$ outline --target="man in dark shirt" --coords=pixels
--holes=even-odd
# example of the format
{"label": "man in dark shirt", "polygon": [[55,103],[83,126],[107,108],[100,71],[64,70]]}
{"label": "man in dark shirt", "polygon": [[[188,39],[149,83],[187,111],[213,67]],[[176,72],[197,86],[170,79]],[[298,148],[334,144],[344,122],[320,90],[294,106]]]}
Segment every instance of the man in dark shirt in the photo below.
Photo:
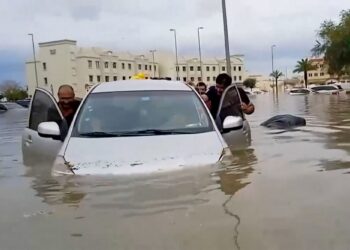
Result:
{"label": "man in dark shirt", "polygon": [[[216,85],[210,87],[206,94],[211,103],[211,110],[210,108],[211,113],[214,118],[216,117],[220,102],[221,97],[225,89],[232,84],[232,79],[228,74],[222,73],[224,74],[219,74],[216,79]],[[250,102],[249,98],[245,92],[242,88],[238,88],[239,94],[241,98],[242,101],[241,106],[242,111],[246,114],[251,114],[253,113],[255,108],[253,104]]]}
{"label": "man in dark shirt", "polygon": [[68,126],[69,127],[80,104],[80,101],[76,100],[75,97],[74,89],[69,85],[61,85],[58,90],[58,100],[59,98],[58,105],[62,114],[66,121]]}

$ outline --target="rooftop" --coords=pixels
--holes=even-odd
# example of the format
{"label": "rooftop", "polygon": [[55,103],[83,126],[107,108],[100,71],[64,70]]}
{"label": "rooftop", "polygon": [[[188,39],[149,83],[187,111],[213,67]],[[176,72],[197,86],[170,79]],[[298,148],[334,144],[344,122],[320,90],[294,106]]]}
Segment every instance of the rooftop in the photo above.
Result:
{"label": "rooftop", "polygon": [[67,44],[72,45],[76,45],[77,43],[77,41],[76,40],[62,39],[64,40],[60,40],[45,42],[39,43],[39,47],[44,47],[49,46],[60,45]]}

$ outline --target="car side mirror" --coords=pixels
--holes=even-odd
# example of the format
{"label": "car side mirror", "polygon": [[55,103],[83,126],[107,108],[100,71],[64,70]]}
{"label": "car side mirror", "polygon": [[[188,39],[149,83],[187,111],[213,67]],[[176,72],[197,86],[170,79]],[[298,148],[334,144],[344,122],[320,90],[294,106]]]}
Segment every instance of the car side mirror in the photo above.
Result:
{"label": "car side mirror", "polygon": [[38,128],[38,132],[39,136],[46,138],[51,138],[56,140],[60,140],[61,138],[60,128],[56,122],[43,122],[39,124]]}
{"label": "car side mirror", "polygon": [[242,117],[238,116],[228,116],[224,119],[223,126],[223,131],[226,132],[233,130],[237,130],[243,128],[243,121]]}

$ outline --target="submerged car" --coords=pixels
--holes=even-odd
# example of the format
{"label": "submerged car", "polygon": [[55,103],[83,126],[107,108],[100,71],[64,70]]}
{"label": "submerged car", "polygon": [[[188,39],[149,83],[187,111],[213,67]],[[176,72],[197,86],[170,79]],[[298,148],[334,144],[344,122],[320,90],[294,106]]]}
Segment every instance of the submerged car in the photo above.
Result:
{"label": "submerged car", "polygon": [[99,84],[91,88],[89,92],[82,102],[69,129],[66,130],[65,122],[55,100],[50,93],[42,89],[36,89],[30,108],[29,122],[22,139],[22,147],[24,163],[29,165],[41,160],[53,163],[53,174],[122,174],[139,173],[183,168],[189,166],[215,164],[230,156],[229,146],[234,146],[239,141],[250,141],[250,133],[249,124],[241,113],[237,113],[235,108],[228,108],[225,100],[234,92],[234,88],[229,88],[224,92],[219,108],[218,117],[214,120],[206,106],[198,94],[184,83],[160,80],[126,80]]}
{"label": "submerged car", "polygon": [[322,85],[311,87],[311,91],[314,93],[319,94],[339,95],[340,94],[346,93],[345,90],[343,90],[341,86],[336,84],[330,84],[328,85]]}
{"label": "submerged car", "polygon": [[310,90],[306,88],[294,88],[290,90],[289,93],[291,95],[308,95],[310,92]]}

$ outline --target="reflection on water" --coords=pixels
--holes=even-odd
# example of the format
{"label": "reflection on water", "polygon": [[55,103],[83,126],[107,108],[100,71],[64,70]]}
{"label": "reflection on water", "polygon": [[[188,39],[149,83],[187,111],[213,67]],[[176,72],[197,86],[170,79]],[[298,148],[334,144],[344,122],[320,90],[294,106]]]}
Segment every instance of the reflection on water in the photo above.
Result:
{"label": "reflection on water", "polygon": [[[248,117],[252,131],[252,146],[245,150],[235,151],[232,163],[227,167],[210,166],[156,175],[112,177],[51,177],[49,167],[39,165],[28,167],[21,165],[20,136],[26,122],[27,110],[16,107],[0,115],[0,214],[0,249],[286,249],[347,249],[350,244],[348,233],[350,229],[348,191],[349,187],[350,149],[350,102],[348,97],[313,95],[306,96],[270,95],[255,96],[256,113]],[[307,126],[289,130],[271,130],[258,126],[261,122],[276,114],[290,114],[304,117],[307,121]]]}

